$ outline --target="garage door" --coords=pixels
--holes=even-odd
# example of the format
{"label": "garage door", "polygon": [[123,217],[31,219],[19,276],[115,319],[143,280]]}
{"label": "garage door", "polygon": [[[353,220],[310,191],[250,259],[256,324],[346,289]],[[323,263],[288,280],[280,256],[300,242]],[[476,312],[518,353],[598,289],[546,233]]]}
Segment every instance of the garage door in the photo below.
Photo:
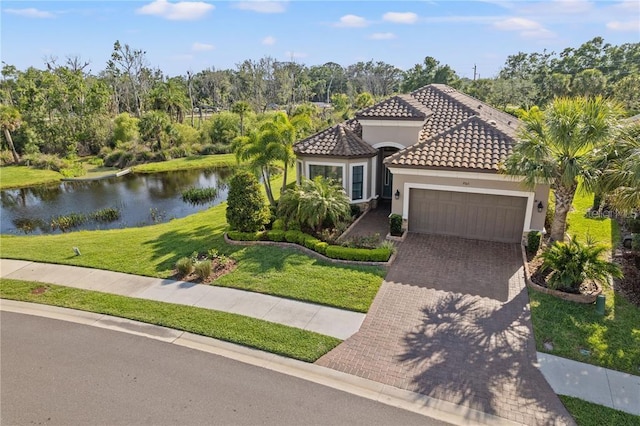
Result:
{"label": "garage door", "polygon": [[417,189],[410,189],[408,226],[410,232],[439,234],[457,236],[468,238],[504,242],[520,242],[524,226],[527,199],[523,197],[516,197],[458,192]]}

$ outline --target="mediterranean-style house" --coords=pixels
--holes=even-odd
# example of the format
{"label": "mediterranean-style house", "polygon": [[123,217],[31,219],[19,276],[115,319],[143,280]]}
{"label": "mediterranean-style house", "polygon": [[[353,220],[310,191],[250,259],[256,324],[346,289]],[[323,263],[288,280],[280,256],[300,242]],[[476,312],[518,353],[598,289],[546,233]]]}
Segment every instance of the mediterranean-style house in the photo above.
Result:
{"label": "mediterranean-style house", "polygon": [[474,98],[443,84],[432,84],[405,95],[397,95],[358,112],[354,119],[336,125],[298,142],[294,147],[297,158],[297,176],[312,179],[319,175],[340,181],[353,203],[367,203],[375,206],[379,200],[391,200],[391,212],[402,215],[408,232],[431,233],[502,242],[520,242],[524,234],[532,230],[543,230],[550,185],[540,183],[532,190],[525,187],[519,178],[499,173],[499,165],[510,153],[517,139],[518,119]]}

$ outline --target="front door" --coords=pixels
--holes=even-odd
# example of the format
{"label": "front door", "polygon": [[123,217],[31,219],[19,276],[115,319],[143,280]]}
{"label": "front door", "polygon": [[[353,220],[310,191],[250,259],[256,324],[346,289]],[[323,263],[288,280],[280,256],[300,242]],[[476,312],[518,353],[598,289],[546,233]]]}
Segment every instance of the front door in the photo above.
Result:
{"label": "front door", "polygon": [[380,191],[380,198],[385,199],[391,199],[393,196],[393,175],[383,162],[384,159],[398,151],[398,149],[393,147],[384,147],[379,149],[378,162],[378,170],[382,171],[378,178],[378,187]]}

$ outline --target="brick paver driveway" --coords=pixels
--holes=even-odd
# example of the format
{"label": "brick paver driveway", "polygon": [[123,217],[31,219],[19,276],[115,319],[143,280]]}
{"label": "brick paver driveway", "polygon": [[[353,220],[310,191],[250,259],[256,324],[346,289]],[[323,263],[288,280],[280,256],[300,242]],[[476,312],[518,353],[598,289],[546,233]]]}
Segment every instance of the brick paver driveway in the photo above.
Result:
{"label": "brick paver driveway", "polygon": [[440,399],[449,401],[525,424],[574,424],[572,419],[535,365],[535,350],[519,246],[515,244],[490,243],[442,236],[410,234],[399,246],[398,255],[373,303],[360,331],[316,362],[321,365]]}

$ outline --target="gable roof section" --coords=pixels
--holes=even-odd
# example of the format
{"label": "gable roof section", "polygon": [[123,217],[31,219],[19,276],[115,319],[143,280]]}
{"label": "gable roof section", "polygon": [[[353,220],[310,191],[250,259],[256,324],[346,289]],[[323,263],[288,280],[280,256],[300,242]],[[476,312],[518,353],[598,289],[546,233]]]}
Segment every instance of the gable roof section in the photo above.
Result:
{"label": "gable roof section", "polygon": [[368,119],[393,120],[401,120],[422,121],[434,113],[410,95],[397,95],[376,104],[357,113],[355,118],[363,120]]}
{"label": "gable roof section", "polygon": [[493,125],[486,122],[477,116],[473,116],[454,127],[431,138],[396,153],[384,160],[389,166],[406,167],[421,167],[455,169],[471,169],[477,171],[498,171],[500,162],[504,160],[511,151],[514,143],[514,139]]}
{"label": "gable roof section", "polygon": [[354,119],[347,122],[339,124],[324,130],[301,141],[294,145],[294,153],[301,155],[318,155],[325,156],[356,157],[371,157],[377,155],[377,150],[362,140],[356,132],[359,128]]}

